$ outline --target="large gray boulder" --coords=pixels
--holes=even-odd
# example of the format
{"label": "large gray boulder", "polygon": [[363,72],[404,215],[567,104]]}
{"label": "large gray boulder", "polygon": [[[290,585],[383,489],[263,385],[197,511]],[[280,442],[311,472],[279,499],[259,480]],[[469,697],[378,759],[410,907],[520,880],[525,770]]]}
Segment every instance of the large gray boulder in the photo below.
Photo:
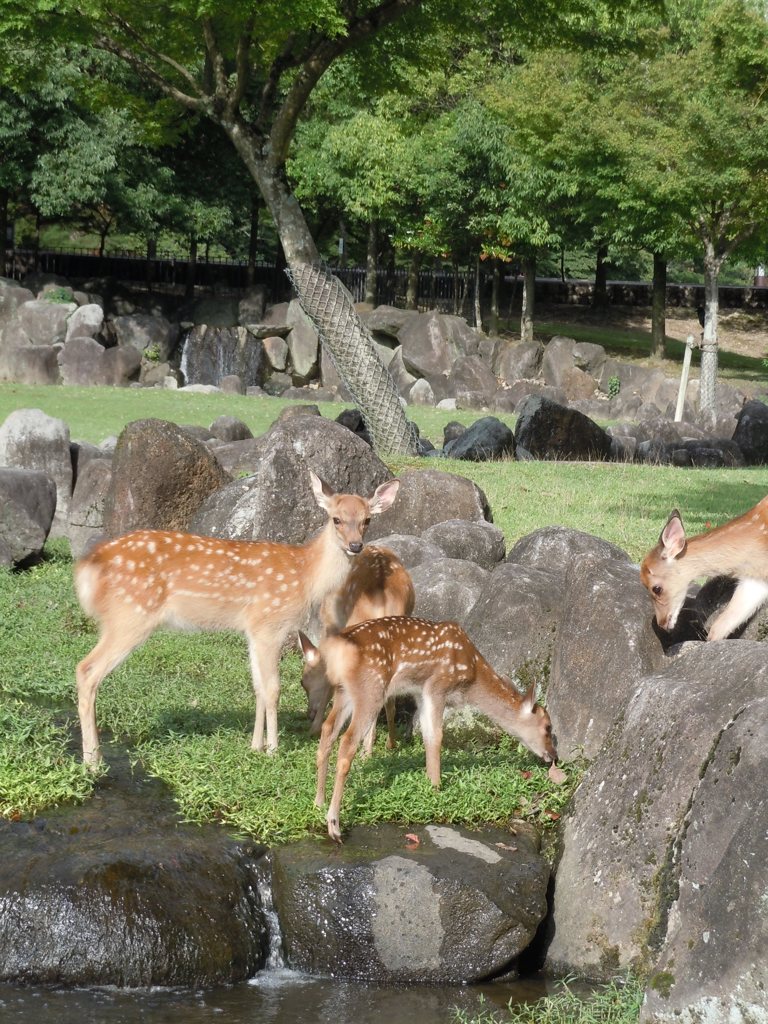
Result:
{"label": "large gray boulder", "polygon": [[561,611],[563,596],[561,575],[557,570],[549,571],[506,562],[496,566],[467,618],[465,627],[472,640],[496,671],[508,676],[516,676],[521,686],[526,687],[535,681],[543,686],[548,678],[554,638]]}
{"label": "large gray boulder", "polygon": [[768,696],[759,696],[745,702],[716,738],[699,783],[694,788],[680,834],[680,861],[669,866],[676,887],[674,902],[659,923],[663,938],[663,953],[654,965],[640,1019],[645,1024],[696,1024],[700,1021],[765,1021],[768,1017],[768,936],[766,932],[765,899],[767,876],[764,857],[768,806],[764,783],[768,762]]}
{"label": "large gray boulder", "polygon": [[429,527],[450,519],[463,519],[473,522],[490,521],[492,517],[487,498],[482,490],[467,478],[435,470],[410,470],[399,474],[401,484],[397,499],[391,508],[373,520],[368,535],[370,541],[389,534],[413,534],[421,536]]}
{"label": "large gray boulder", "polygon": [[471,560],[444,557],[424,561],[410,570],[416,597],[413,615],[435,622],[456,621],[466,629],[470,614],[488,583],[489,572]]}
{"label": "large gray boulder", "polygon": [[17,383],[46,386],[59,384],[61,380],[58,359],[61,349],[61,345],[24,345],[9,349],[0,356],[0,374]]}
{"label": "large gray boulder", "polygon": [[12,335],[12,328],[17,327],[19,332],[15,336],[21,345],[26,337],[28,345],[48,345],[64,341],[66,335],[68,318],[78,309],[75,303],[68,302],[62,303],[39,299],[34,299],[17,307],[13,320],[9,323],[4,332],[4,342],[8,343]]}
{"label": "large gray boulder", "polygon": [[[747,994],[765,977],[766,942],[758,896],[768,888],[764,853],[765,807],[761,789],[754,804],[745,801],[764,771],[765,694],[768,671],[764,645],[746,640],[686,644],[660,671],[639,680],[619,722],[582,781],[561,835],[562,853],[558,866],[547,970],[607,979],[626,968],[652,972],[660,954],[671,981],[680,978],[682,994],[699,984],[702,996],[741,976],[748,979]],[[706,915],[711,923],[704,931],[678,929],[686,914]],[[679,966],[669,967],[672,950],[696,973],[679,975]],[[707,930],[718,947],[717,957],[705,951]],[[727,938],[738,931],[738,942],[730,945]],[[732,896],[724,900],[721,896],[730,885]]]}
{"label": "large gray boulder", "polygon": [[56,504],[56,487],[54,481],[43,471],[28,469],[0,467],[0,566],[9,567],[20,565],[41,555],[53,521]]}
{"label": "large gray boulder", "polygon": [[563,579],[564,603],[555,639],[547,697],[547,708],[551,716],[560,757],[568,760],[580,752],[589,759],[594,758],[602,748],[614,724],[623,712],[641,679],[661,669],[666,658],[652,625],[652,610],[647,591],[640,581],[637,567],[628,561],[585,554],[575,557]]}
{"label": "large gray boulder", "polygon": [[447,826],[414,826],[419,843],[408,842],[401,827],[354,828],[346,845],[333,850],[313,839],[273,850],[273,889],[288,966],[299,971],[370,983],[393,984],[460,984],[477,981],[513,967],[518,956],[530,943],[546,911],[546,892],[550,871],[533,838],[522,829],[514,833],[489,828],[474,832]]}
{"label": "large gray boulder", "polygon": [[104,516],[106,503],[112,481],[112,467],[110,458],[95,458],[89,460],[78,473],[70,507],[68,533],[73,558],[78,558],[85,553],[94,542],[104,537]]}
{"label": "large gray boulder", "polygon": [[398,331],[404,368],[415,377],[427,379],[432,388],[437,400],[448,396],[448,378],[456,358],[478,354],[480,336],[459,317],[448,316],[433,311],[410,317]]}
{"label": "large gray boulder", "polygon": [[94,337],[76,336],[69,339],[57,355],[63,384],[70,386],[126,386],[138,376],[141,365],[141,354],[136,348],[128,344],[107,349]]}
{"label": "large gray boulder", "polygon": [[151,780],[143,779],[139,796],[123,781],[133,773],[123,765],[118,779],[112,771],[109,785],[100,787],[97,797],[81,807],[53,810],[32,822],[5,822],[0,832],[0,982],[41,985],[142,987],[179,986],[189,990],[244,981],[265,964],[268,931],[256,880],[264,850],[252,843],[233,841],[218,830],[180,825],[169,799],[160,800]]}
{"label": "large gray boulder", "polygon": [[0,334],[3,327],[12,317],[18,307],[24,303],[34,299],[34,293],[13,279],[0,277]]}
{"label": "large gray boulder", "polygon": [[509,384],[521,379],[532,379],[538,376],[541,368],[544,346],[537,341],[505,346],[500,350],[495,367],[500,378]]}
{"label": "large gray boulder", "polygon": [[192,517],[206,498],[229,482],[230,478],[204,444],[173,423],[156,419],[147,419],[130,422],[120,434],[112,460],[111,477],[104,507],[104,530],[108,536],[117,536],[134,529],[147,528],[185,531],[189,529]]}
{"label": "large gray boulder", "polygon": [[95,303],[87,303],[77,308],[69,317],[67,321],[65,341],[78,337],[85,337],[96,338],[100,335],[104,322],[104,312],[101,306]]}
{"label": "large gray boulder", "polygon": [[602,539],[578,530],[557,526],[549,526],[532,532],[524,536],[513,545],[507,556],[508,561],[547,571],[557,571],[565,573],[570,565],[578,555],[585,554],[596,557],[617,559],[621,561],[628,561],[628,554],[617,546]]}
{"label": "large gray boulder", "polygon": [[165,361],[174,353],[179,337],[178,324],[173,323],[163,316],[141,313],[134,313],[129,315],[115,316],[111,322],[112,329],[119,347],[129,345],[141,353],[149,352],[159,361]]}
{"label": "large gray boulder", "polygon": [[489,570],[504,559],[505,551],[505,540],[503,532],[496,526],[486,521],[471,522],[461,519],[450,519],[430,527],[423,532],[422,540],[429,544],[435,544],[450,559],[465,559]]}
{"label": "large gray boulder", "polygon": [[319,337],[316,329],[300,305],[297,298],[289,303],[286,320],[291,330],[286,339],[290,355],[291,373],[293,384],[301,387],[318,376],[319,354]]}
{"label": "large gray boulder", "polygon": [[73,470],[70,449],[70,433],[66,422],[49,416],[39,409],[21,409],[12,412],[0,426],[0,466],[39,470],[51,478],[56,486],[56,510],[50,535],[56,537],[66,536],[70,503],[73,486]]}
{"label": "large gray boulder", "polygon": [[[369,497],[392,474],[367,444],[345,427],[321,417],[309,415],[278,421],[263,435],[253,441],[234,442],[214,450],[218,458],[235,447],[247,449],[251,475],[234,481],[211,495],[200,507],[190,524],[193,532],[233,539],[262,539],[294,544],[304,542],[325,523],[326,517],[314,499],[309,476],[310,468],[338,493],[352,493]],[[369,534],[373,533],[373,526],[383,516],[374,516]],[[221,464],[231,466],[232,461],[224,457]]]}

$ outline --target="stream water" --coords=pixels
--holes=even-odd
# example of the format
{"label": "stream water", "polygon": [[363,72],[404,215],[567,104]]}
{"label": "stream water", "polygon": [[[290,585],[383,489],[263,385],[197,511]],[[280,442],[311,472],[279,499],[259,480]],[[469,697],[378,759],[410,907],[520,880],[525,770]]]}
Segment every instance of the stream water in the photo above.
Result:
{"label": "stream water", "polygon": [[0,986],[0,1021],[4,1024],[40,1024],[41,1020],[59,1024],[204,1024],[220,1020],[230,1024],[312,1024],[329,1021],[359,1024],[394,1022],[401,1024],[448,1024],[455,1020],[457,1009],[470,1014],[506,1007],[511,1000],[518,1003],[535,1000],[554,988],[554,983],[537,980],[451,988],[376,988],[305,976],[283,969],[263,971],[249,983],[206,991],[94,989],[67,990]]}

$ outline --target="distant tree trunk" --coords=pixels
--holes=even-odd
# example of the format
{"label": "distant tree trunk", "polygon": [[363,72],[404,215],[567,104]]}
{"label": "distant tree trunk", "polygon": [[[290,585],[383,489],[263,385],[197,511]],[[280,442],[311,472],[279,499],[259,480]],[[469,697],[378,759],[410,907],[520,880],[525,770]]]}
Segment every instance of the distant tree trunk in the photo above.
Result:
{"label": "distant tree trunk", "polygon": [[377,295],[377,283],[378,245],[378,228],[377,223],[373,218],[369,223],[367,251],[366,256],[366,274],[364,302],[372,305],[376,305]]}
{"label": "distant tree trunk", "polygon": [[109,224],[99,231],[99,244],[98,255],[100,260],[104,259],[106,240],[109,230]]}
{"label": "distant tree trunk", "polygon": [[533,341],[534,333],[535,291],[536,267],[536,256],[527,256],[522,259],[523,279],[523,286],[521,312],[521,325],[520,329],[521,341],[526,342]]}
{"label": "distant tree trunk", "polygon": [[498,336],[499,330],[499,299],[502,262],[498,259],[494,259],[493,264],[492,281],[491,300],[488,330],[489,335],[494,337]]}
{"label": "distant tree trunk", "polygon": [[460,315],[463,304],[462,284],[458,260],[454,259],[452,264],[453,276],[453,315]]}
{"label": "distant tree trunk", "polygon": [[155,278],[155,263],[157,256],[157,237],[153,235],[147,237],[146,242],[146,256],[145,279],[148,289],[151,289],[153,283]]}
{"label": "distant tree trunk", "polygon": [[250,221],[248,245],[248,259],[246,273],[246,285],[251,288],[256,282],[256,266],[258,251],[259,229],[259,197],[255,190],[251,192]]}
{"label": "distant tree trunk", "polygon": [[665,318],[666,302],[667,262],[661,253],[654,253],[653,260],[652,307],[651,328],[651,355],[660,359],[665,357]]}
{"label": "distant tree trunk", "polygon": [[606,261],[608,253],[608,246],[604,244],[598,247],[596,255],[596,265],[592,308],[605,308],[608,304],[607,277],[608,268]]}
{"label": "distant tree trunk", "polygon": [[9,191],[0,187],[0,276],[5,276],[5,253],[8,248],[8,235],[9,219],[8,215],[9,201]]}
{"label": "distant tree trunk", "polygon": [[406,309],[411,310],[418,310],[419,274],[421,265],[422,253],[414,251],[411,256],[408,271],[406,294]]}
{"label": "distant tree trunk", "polygon": [[348,243],[347,229],[345,220],[340,217],[339,224],[339,268],[346,268],[348,264],[348,257],[347,253]]}
{"label": "distant tree trunk", "polygon": [[197,237],[193,235],[190,238],[189,252],[185,290],[185,297],[189,300],[194,298],[196,274],[198,250]]}
{"label": "distant tree trunk", "polygon": [[714,243],[708,238],[705,242],[704,275],[705,299],[705,317],[703,337],[701,347],[700,390],[699,406],[701,412],[706,412],[714,418],[716,406],[718,360],[718,337],[717,333],[719,305],[718,286],[719,273],[723,259],[716,256]]}
{"label": "distant tree trunk", "polygon": [[475,260],[474,277],[474,323],[477,330],[483,330],[482,314],[481,291],[481,263],[479,253]]}
{"label": "distant tree trunk", "polygon": [[565,251],[564,247],[561,247],[560,252],[560,271],[561,281],[565,282],[566,279],[565,274]]}

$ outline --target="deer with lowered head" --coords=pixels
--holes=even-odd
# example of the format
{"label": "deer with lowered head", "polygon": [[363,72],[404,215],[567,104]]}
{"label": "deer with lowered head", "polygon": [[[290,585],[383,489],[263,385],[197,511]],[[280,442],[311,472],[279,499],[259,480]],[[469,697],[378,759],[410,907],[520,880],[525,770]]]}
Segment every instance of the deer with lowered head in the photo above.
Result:
{"label": "deer with lowered head", "polygon": [[310,479],[315,500],[328,516],[324,529],[301,546],[267,541],[239,541],[157,530],[139,530],[95,546],[75,567],[75,586],[83,611],[98,622],[100,637],[95,647],[76,667],[78,706],[85,764],[95,769],[101,759],[95,713],[96,694],[103,679],[158,628],[240,631],[246,638],[256,702],[256,714],[251,746],[256,750],[275,751],[278,741],[279,658],[284,640],[304,623],[310,611],[341,585],[363,548],[363,539],[371,517],[391,507],[400,484],[395,478],[379,486],[371,498],[336,493],[310,470]]}
{"label": "deer with lowered head", "polygon": [[416,618],[395,616],[364,622],[325,638],[317,648],[304,635],[299,636],[306,663],[311,667],[322,661],[333,688],[333,706],[322,728],[317,755],[316,807],[324,806],[330,751],[346,722],[350,723],[339,744],[334,789],[326,817],[329,837],[341,843],[339,817],[345,782],[359,743],[374,723],[386,700],[401,693],[415,696],[426,753],[426,773],[434,786],[440,786],[443,716],[446,705],[473,706],[547,762],[554,763],[557,757],[549,714],[536,702],[534,685],[524,696],[506,679],[494,671],[457,622],[430,622]]}
{"label": "deer with lowered head", "polygon": [[[407,616],[412,613],[415,602],[415,593],[410,574],[397,556],[390,549],[373,544],[368,546],[354,561],[350,572],[341,587],[326,598],[320,610],[320,623],[325,636],[338,633],[344,628],[369,620],[396,615]],[[306,664],[302,684],[307,694],[311,735],[319,736],[332,688],[321,659],[310,665]],[[392,750],[395,745],[395,698],[388,698],[385,703],[388,732],[387,747]],[[375,738],[375,725],[365,737],[364,746],[366,754],[370,755]]]}
{"label": "deer with lowered head", "polygon": [[717,640],[726,638],[753,615],[768,599],[768,496],[748,512],[705,533],[691,537],[687,536],[678,510],[673,510],[656,546],[648,553],[641,564],[640,577],[652,597],[656,622],[662,630],[670,632],[674,629],[687,595],[689,584],[699,577],[730,576],[736,580],[736,588],[730,601],[710,626],[707,640]]}

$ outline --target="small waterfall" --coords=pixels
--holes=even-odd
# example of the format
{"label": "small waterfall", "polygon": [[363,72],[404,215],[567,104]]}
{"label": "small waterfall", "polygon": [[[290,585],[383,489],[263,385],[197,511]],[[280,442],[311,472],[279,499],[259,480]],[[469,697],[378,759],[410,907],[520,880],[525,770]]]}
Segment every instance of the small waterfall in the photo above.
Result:
{"label": "small waterfall", "polygon": [[262,383],[267,369],[267,361],[262,340],[253,336],[246,328],[236,326],[228,327],[195,325],[185,333],[182,344],[180,368],[186,384],[209,384],[218,385],[222,377],[232,374],[240,376],[245,386]]}
{"label": "small waterfall", "polygon": [[286,966],[283,948],[282,934],[278,915],[275,906],[272,885],[272,868],[270,855],[266,855],[255,868],[257,890],[260,897],[268,934],[268,952],[263,971],[277,971],[284,970]]}

